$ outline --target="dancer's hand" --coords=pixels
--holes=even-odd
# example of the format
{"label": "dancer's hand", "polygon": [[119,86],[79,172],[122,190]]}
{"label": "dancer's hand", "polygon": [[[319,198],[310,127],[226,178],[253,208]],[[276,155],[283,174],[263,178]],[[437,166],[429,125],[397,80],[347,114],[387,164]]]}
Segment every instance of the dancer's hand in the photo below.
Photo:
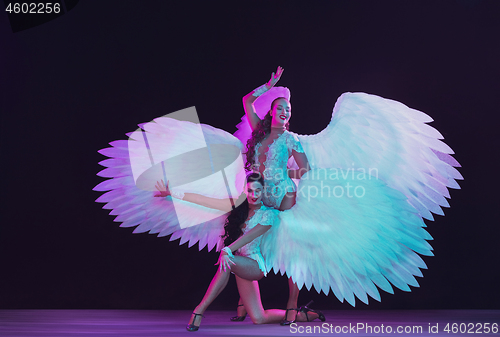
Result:
{"label": "dancer's hand", "polygon": [[228,270],[232,269],[231,268],[230,264],[235,264],[232,260],[230,256],[225,251],[221,251],[218,262],[214,265],[219,265],[219,270],[220,272]]}
{"label": "dancer's hand", "polygon": [[156,189],[160,192],[154,195],[154,197],[165,197],[171,195],[170,191],[168,187],[168,181],[167,179],[167,184],[166,186],[163,180],[160,181],[156,183],[158,184],[155,185]]}
{"label": "dancer's hand", "polygon": [[273,87],[279,80],[284,70],[282,67],[278,66],[276,73],[273,72],[269,81],[266,85],[268,88],[269,89]]}

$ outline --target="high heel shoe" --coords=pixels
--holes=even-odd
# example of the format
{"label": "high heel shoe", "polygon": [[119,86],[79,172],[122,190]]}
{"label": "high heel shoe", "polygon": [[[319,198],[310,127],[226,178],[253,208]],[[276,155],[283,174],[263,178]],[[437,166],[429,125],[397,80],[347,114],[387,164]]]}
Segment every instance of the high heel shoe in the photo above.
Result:
{"label": "high heel shoe", "polygon": [[311,305],[313,302],[313,300],[312,299],[309,303],[299,309],[300,312],[303,312],[306,316],[307,322],[309,322],[308,312],[316,313],[318,315],[318,319],[320,319],[323,323],[326,319],[324,315],[321,311],[312,309],[307,306]]}
{"label": "high heel shoe", "polygon": [[[297,315],[300,310],[299,308],[288,308],[287,310],[286,308],[286,313],[284,318],[280,323],[280,325],[285,326],[289,325],[296,322],[296,319]],[[295,318],[295,319],[291,320],[287,320],[289,310],[295,310],[297,312]]]}
{"label": "high heel shoe", "polygon": [[205,317],[201,314],[198,314],[193,312],[192,314],[194,315],[193,321],[192,323],[187,325],[186,329],[188,330],[186,331],[198,331],[199,328],[199,324],[198,326],[194,325],[194,323],[196,319],[197,316],[201,316],[203,318]]}
{"label": "high heel shoe", "polygon": [[[240,316],[234,316],[229,319],[232,321],[244,321],[247,315],[247,313],[244,314],[246,315]],[[244,306],[243,305],[243,304],[241,304],[236,307]]]}

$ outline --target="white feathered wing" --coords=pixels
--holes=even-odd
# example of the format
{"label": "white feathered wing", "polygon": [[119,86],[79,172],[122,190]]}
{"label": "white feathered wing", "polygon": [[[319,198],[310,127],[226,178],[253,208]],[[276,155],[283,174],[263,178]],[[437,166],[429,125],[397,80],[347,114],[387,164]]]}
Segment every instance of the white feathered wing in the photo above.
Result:
{"label": "white feathered wing", "polygon": [[[227,215],[222,211],[212,209],[169,197],[165,198],[154,197],[156,180],[175,178],[162,174],[163,159],[172,156],[179,158],[191,144],[206,144],[212,149],[221,144],[224,146],[231,145],[237,148],[237,154],[241,153],[242,145],[234,136],[222,130],[206,125],[174,120],[166,117],[160,117],[149,123],[140,125],[142,129],[129,134],[130,139],[111,142],[111,147],[98,151],[109,158],[98,163],[106,168],[97,174],[102,177],[110,178],[97,185],[93,190],[106,192],[95,201],[106,203],[102,208],[111,210],[110,215],[116,215],[115,222],[122,222],[121,227],[135,227],[134,234],[147,232],[161,236],[171,235],[170,240],[180,239],[180,244],[187,242],[190,247],[198,242],[200,250],[207,246],[209,251],[216,247],[220,248],[221,236],[224,232],[223,228]],[[240,156],[225,170],[228,187],[223,183],[213,183],[221,181],[220,176],[221,172],[215,168],[217,172],[194,183],[177,186],[176,190],[180,192],[193,192],[216,198],[227,198],[227,187],[233,192],[232,197],[238,197],[243,191],[245,176]],[[190,163],[191,158],[186,162],[176,162],[175,173],[185,171],[194,176],[207,167],[200,162]],[[133,168],[137,171],[146,173],[139,176],[133,173]],[[148,141],[147,146],[143,143],[146,137]],[[148,175],[147,167],[153,174]],[[223,158],[232,162],[233,158]]]}
{"label": "white feathered wing", "polygon": [[455,168],[461,166],[452,156],[453,150],[441,140],[443,136],[434,128],[425,123],[434,121],[431,117],[420,111],[410,108],[399,102],[364,93],[344,93],[338,99],[334,107],[331,121],[325,129],[316,135],[298,135],[310,163],[315,168],[365,169],[376,175],[390,187],[402,192],[421,216],[429,220],[433,220],[432,213],[443,215],[442,207],[450,207],[446,199],[450,197],[448,188],[460,189],[456,180],[464,179]]}
{"label": "white feathered wing", "polygon": [[[463,178],[455,168],[460,166],[452,156],[453,152],[442,140],[442,135],[426,123],[433,121],[429,116],[395,101],[363,93],[343,93],[333,109],[332,120],[323,131],[315,135],[297,135],[304,149],[312,169],[299,182],[296,205],[289,210],[281,213],[281,222],[263,237],[261,247],[268,269],[287,274],[301,287],[311,288],[328,293],[330,288],[340,300],[355,304],[354,295],[367,304],[368,296],[380,301],[379,289],[392,293],[392,285],[409,292],[409,286],[419,286],[414,276],[422,276],[420,269],[427,267],[419,255],[432,255],[432,248],[426,241],[433,239],[424,229],[425,225],[422,218],[433,220],[432,213],[443,214],[441,207],[448,207],[449,188],[460,188],[455,180]],[[310,191],[345,191],[349,184],[366,192],[362,198],[343,196],[312,196]],[[248,122],[244,116],[235,135],[245,144],[250,135]],[[288,167],[297,167],[291,156]],[[262,119],[265,109],[256,112]]]}

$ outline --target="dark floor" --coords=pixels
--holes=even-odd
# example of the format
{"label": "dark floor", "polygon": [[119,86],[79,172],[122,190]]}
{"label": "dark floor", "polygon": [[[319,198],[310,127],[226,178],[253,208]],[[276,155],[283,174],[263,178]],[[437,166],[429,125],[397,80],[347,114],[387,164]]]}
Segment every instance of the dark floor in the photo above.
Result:
{"label": "dark floor", "polygon": [[[299,323],[296,327],[283,327],[278,324],[254,325],[248,317],[244,322],[230,322],[229,318],[235,312],[223,311],[206,311],[200,330],[196,332],[188,332],[184,329],[190,317],[190,311],[109,310],[0,310],[0,337],[35,337],[86,336],[137,336],[141,337],[190,335],[199,336],[281,336],[300,335],[315,336],[338,335],[375,336],[400,335],[413,336],[451,336],[477,334],[499,336],[500,310],[475,310],[377,311],[362,310],[356,311],[325,311],[326,322]],[[445,332],[447,324],[450,330]],[[428,331],[432,326],[432,332]]]}

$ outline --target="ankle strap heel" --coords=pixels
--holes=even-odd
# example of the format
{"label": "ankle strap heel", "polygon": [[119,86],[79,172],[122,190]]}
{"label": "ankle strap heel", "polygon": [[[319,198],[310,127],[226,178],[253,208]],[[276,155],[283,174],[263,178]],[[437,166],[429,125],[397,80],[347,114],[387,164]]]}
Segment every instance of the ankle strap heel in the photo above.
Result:
{"label": "ankle strap heel", "polygon": [[186,328],[188,332],[189,331],[198,331],[199,327],[194,324],[197,316],[201,316],[202,318],[206,317],[201,314],[198,314],[193,312],[192,315],[194,315],[193,322],[192,324],[188,324]]}

